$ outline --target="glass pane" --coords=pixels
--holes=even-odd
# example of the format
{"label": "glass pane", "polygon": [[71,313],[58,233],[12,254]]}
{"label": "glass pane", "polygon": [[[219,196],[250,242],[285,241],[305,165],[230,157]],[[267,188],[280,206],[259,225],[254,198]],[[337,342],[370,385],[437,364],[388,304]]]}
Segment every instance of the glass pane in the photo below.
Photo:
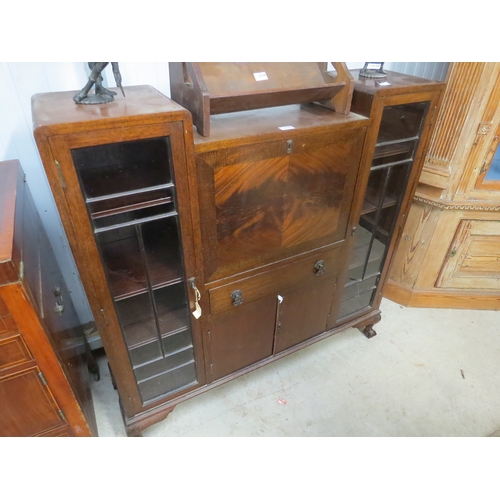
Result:
{"label": "glass pane", "polygon": [[151,139],[77,149],[72,154],[94,231],[94,235],[129,355],[143,401],[165,395],[197,382],[188,303],[182,258],[179,222],[176,204],[175,183],[171,172],[169,138]]}
{"label": "glass pane", "polygon": [[71,150],[74,164],[79,174],[84,193],[86,198],[107,197],[114,194],[145,189],[155,186],[171,183],[170,169],[169,142],[168,138],[155,138],[145,140],[125,142],[82,148]]}
{"label": "glass pane", "polygon": [[[130,349],[130,355],[134,369],[151,361],[161,359],[162,355],[159,343],[156,339],[154,341],[145,343]],[[191,333],[189,329],[187,330],[162,338],[162,345],[165,356],[192,346]]]}
{"label": "glass pane", "polygon": [[134,226],[118,229],[94,235],[101,255],[101,259],[106,273],[111,293],[115,299],[124,298],[128,296],[147,291],[147,282],[145,266],[142,258],[137,231]]}
{"label": "glass pane", "polygon": [[421,126],[429,105],[427,102],[416,103],[385,107],[383,113],[377,143],[379,144],[391,141],[411,138],[419,135]]}
{"label": "glass pane", "polygon": [[371,235],[370,231],[367,230],[362,227],[357,227],[355,234],[354,247],[350,262],[348,276],[349,281],[362,279],[363,275],[363,271],[370,247]]}
{"label": "glass pane", "polygon": [[147,258],[147,263],[152,284],[154,288],[178,282],[183,278],[183,271],[180,247],[180,242],[178,230],[178,217],[170,218],[151,222],[142,225],[143,236],[145,251]]}
{"label": "glass pane", "polygon": [[340,307],[339,313],[339,317],[342,318],[349,315],[366,308],[370,305],[372,300],[373,290],[370,290],[342,301]]}
{"label": "glass pane", "polygon": [[138,385],[140,393],[144,401],[147,402],[153,399],[183,388],[190,386],[196,381],[196,370],[195,363],[192,362],[180,367],[144,381],[140,381]]}
{"label": "glass pane", "polygon": [[116,302],[116,310],[125,338],[127,344],[130,348],[151,341],[157,340],[157,330],[153,306],[150,297],[148,293],[143,293],[127,299]]}
{"label": "glass pane", "polygon": [[428,102],[417,103],[386,107],[383,112],[378,138],[359,222],[355,234],[354,247],[351,258],[348,275],[339,312],[339,318],[353,314],[369,307],[374,297],[374,293],[384,264],[388,247],[390,243],[400,205],[404,196],[415,155],[419,142],[421,129],[429,106]]}
{"label": "glass pane", "polygon": [[97,233],[96,239],[107,276],[110,289],[115,299],[122,299],[140,293],[146,292],[148,288],[148,276],[152,287],[156,288],[181,281],[183,277],[176,218],[169,218]]}
{"label": "glass pane", "polygon": [[143,365],[134,370],[136,377],[139,382],[170,371],[188,363],[192,363],[194,360],[193,348],[186,349]]}
{"label": "glass pane", "polygon": [[159,289],[154,291],[155,300],[159,322],[160,333],[164,335],[187,328],[189,324],[188,306],[187,301],[184,284],[179,282],[179,284]]}
{"label": "glass pane", "polygon": [[486,174],[485,179],[487,181],[495,181],[500,180],[500,148],[497,148],[495,154]]}

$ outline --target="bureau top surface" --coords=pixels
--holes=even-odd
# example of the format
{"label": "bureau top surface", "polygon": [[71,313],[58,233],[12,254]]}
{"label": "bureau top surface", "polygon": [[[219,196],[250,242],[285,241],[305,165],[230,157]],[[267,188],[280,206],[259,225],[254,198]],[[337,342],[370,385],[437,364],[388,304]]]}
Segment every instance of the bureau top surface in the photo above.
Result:
{"label": "bureau top surface", "polygon": [[125,98],[118,89],[114,89],[117,93],[113,102],[99,105],[88,105],[76,104],[73,100],[73,96],[79,91],[72,91],[35,94],[32,98],[32,108],[33,126],[35,130],[41,127],[53,133],[63,133],[77,126],[87,127],[92,123],[98,126],[104,125],[109,122],[118,123],[123,120],[138,121],[146,119],[158,121],[163,113],[170,113],[174,117],[178,115],[177,120],[187,115],[187,111],[183,107],[173,101],[151,86],[135,86],[131,87],[124,87]]}
{"label": "bureau top surface", "polygon": [[344,130],[368,126],[369,119],[354,113],[343,115],[316,104],[307,104],[305,105],[291,105],[244,111],[211,116],[210,137],[204,137],[195,132],[194,137],[195,148],[197,152],[213,149],[218,144],[224,141],[235,142],[249,141],[256,142],[260,140],[273,140],[301,134],[321,132],[329,129],[334,130]]}

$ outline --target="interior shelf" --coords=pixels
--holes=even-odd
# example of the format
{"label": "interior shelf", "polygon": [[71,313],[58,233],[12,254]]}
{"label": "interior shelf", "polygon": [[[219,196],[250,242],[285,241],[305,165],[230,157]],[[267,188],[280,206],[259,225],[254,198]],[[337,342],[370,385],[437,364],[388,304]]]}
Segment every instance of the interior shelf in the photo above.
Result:
{"label": "interior shelf", "polygon": [[[163,357],[159,344],[158,339],[155,339],[139,345],[136,345],[129,349],[129,353],[131,358],[134,369],[160,359]],[[192,342],[190,329],[185,329],[162,337],[162,343],[163,351],[167,357],[168,356],[193,346]]]}
{"label": "interior shelf", "polygon": [[165,204],[160,204],[132,211],[125,211],[106,217],[94,219],[94,231],[96,234],[128,227],[168,218],[174,217],[178,215],[177,211],[173,210],[166,212],[164,207],[170,205],[170,203]]}
{"label": "interior shelf", "polygon": [[173,201],[173,195],[174,185],[171,183],[148,188],[129,191],[93,198],[88,198],[86,201],[91,217],[95,219],[116,213],[133,210],[141,207],[148,206],[164,202],[168,200]]}
{"label": "interior shelf", "polygon": [[420,138],[417,136],[408,138],[389,140],[389,138],[379,138],[383,139],[377,142],[374,153],[373,159],[377,159],[381,157],[385,157],[407,153],[411,153],[413,150],[416,142]]}
{"label": "interior shelf", "polygon": [[194,354],[192,346],[188,348],[178,351],[167,356],[143,365],[134,369],[135,375],[139,383],[144,382],[155,377],[162,375],[176,369],[180,368],[185,365],[194,362]]}
{"label": "interior shelf", "polygon": [[[109,283],[114,300],[119,301],[148,291],[148,283],[145,266],[142,259],[138,241],[134,236],[102,244],[101,249],[103,260],[106,264]],[[178,283],[183,281],[182,267],[179,255],[178,246],[170,241],[165,237],[155,239],[150,242],[147,254],[147,265],[152,288],[156,289]]]}
{"label": "interior shelf", "polygon": [[148,139],[91,146],[71,150],[75,166],[78,172],[86,199],[110,199],[115,195],[131,192],[138,192],[155,186],[159,186],[171,183],[169,144],[169,140],[166,136]]}
{"label": "interior shelf", "polygon": [[359,280],[363,278],[363,269],[367,263],[365,274],[367,277],[377,273],[380,269],[385,251],[386,246],[375,238],[372,243],[371,252],[370,250],[371,232],[362,227],[358,227],[356,232],[355,242],[349,266],[348,281],[355,280]]}
{"label": "interior shelf", "polygon": [[194,360],[184,365],[144,381],[139,381],[138,384],[139,391],[144,402],[148,403],[156,398],[168,396],[170,393],[177,392],[194,384],[197,382],[196,365]]}
{"label": "interior shelf", "polygon": [[[360,226],[356,230],[356,232],[353,255],[349,267],[349,269],[355,268],[364,263],[367,253],[372,235],[370,231]],[[385,245],[380,242],[375,238],[373,241],[373,248],[376,250],[371,252],[370,259],[374,260],[382,255],[385,250]]]}
{"label": "interior shelf", "polygon": [[[129,348],[134,348],[151,341],[157,340],[157,335],[156,324],[152,316],[149,321],[144,321],[140,320],[123,327],[123,329]],[[174,310],[161,313],[158,314],[158,318],[162,332],[162,338],[188,329],[189,327],[188,320],[184,306]]]}
{"label": "interior shelf", "polygon": [[[379,200],[378,199],[378,192],[373,186],[368,186],[366,192],[361,212],[361,215],[376,211],[378,207]],[[396,196],[390,194],[386,194],[382,204],[382,208],[386,208],[397,204],[398,200],[397,200]]]}

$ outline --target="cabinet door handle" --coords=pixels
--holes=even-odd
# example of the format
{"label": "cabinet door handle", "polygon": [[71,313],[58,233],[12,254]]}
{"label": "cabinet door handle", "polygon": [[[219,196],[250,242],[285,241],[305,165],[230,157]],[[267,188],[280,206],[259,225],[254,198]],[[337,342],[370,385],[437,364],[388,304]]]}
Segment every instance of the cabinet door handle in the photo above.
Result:
{"label": "cabinet door handle", "polygon": [[325,264],[324,260],[321,260],[317,262],[314,267],[314,273],[318,275],[321,275],[325,273],[325,268],[324,270]]}
{"label": "cabinet door handle", "polygon": [[244,301],[244,300],[242,296],[242,290],[236,290],[231,293],[230,297],[232,300],[232,302],[233,306],[237,306],[241,305]]}
{"label": "cabinet door handle", "polygon": [[198,319],[200,318],[202,314],[202,310],[200,305],[199,302],[201,298],[201,295],[196,285],[196,279],[194,278],[190,278],[189,281],[191,287],[195,292],[195,309],[192,313],[195,318]]}

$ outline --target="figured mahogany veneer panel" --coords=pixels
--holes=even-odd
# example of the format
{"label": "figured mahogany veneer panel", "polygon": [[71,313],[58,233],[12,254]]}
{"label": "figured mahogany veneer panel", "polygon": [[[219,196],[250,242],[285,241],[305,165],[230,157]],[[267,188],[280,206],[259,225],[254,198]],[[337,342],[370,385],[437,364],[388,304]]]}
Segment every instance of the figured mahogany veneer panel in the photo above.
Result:
{"label": "figured mahogany veneer panel", "polygon": [[358,167],[363,134],[335,134],[300,137],[292,140],[292,154],[286,154],[286,141],[274,141],[207,152],[197,155],[201,199],[202,235],[209,281],[228,276],[334,243],[344,240],[349,209]]}

